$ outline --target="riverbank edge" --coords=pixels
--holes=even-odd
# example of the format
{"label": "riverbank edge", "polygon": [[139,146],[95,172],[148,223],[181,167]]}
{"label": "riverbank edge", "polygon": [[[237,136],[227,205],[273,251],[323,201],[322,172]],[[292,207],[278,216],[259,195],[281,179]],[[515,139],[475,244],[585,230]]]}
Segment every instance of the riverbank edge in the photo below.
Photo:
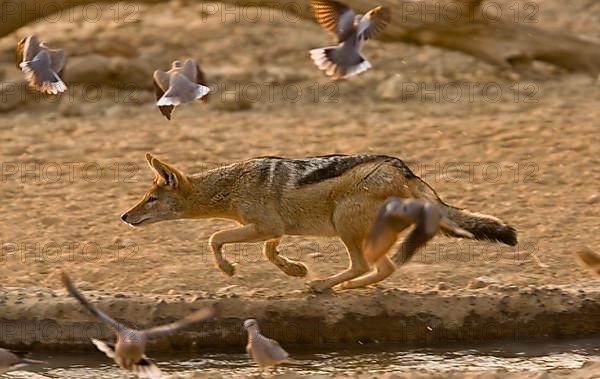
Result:
{"label": "riverbank edge", "polygon": [[[600,289],[573,287],[507,287],[493,291],[485,289],[474,290],[413,292],[397,289],[373,289],[324,294],[297,293],[272,297],[244,296],[233,294],[218,295],[206,293],[179,295],[108,294],[104,292],[84,291],[87,297],[103,311],[130,327],[143,328],[174,321],[204,306],[214,305],[219,309],[217,318],[192,326],[183,332],[150,342],[151,348],[156,351],[242,351],[247,337],[240,327],[246,318],[257,318],[264,334],[289,347],[318,349],[373,344],[432,345],[447,342],[463,342],[541,338],[567,338],[600,335]],[[89,342],[90,338],[113,340],[112,332],[87,313],[77,302],[63,291],[12,288],[0,290],[0,346],[37,351],[86,351],[95,348]]]}

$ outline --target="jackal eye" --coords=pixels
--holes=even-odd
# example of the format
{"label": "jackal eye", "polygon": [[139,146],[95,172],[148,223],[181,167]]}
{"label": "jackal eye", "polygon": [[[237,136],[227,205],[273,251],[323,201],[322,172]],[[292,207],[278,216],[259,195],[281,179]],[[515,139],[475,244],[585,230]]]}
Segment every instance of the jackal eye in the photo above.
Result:
{"label": "jackal eye", "polygon": [[158,200],[157,197],[153,196],[149,196],[147,200],[147,203],[151,203],[154,202]]}

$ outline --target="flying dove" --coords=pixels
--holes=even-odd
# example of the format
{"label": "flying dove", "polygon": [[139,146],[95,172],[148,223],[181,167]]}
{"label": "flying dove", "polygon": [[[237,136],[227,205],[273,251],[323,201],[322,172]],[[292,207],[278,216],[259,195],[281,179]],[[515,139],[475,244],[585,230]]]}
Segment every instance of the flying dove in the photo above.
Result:
{"label": "flying dove", "polygon": [[183,64],[178,60],[174,61],[170,70],[166,72],[157,69],[153,74],[155,93],[158,107],[162,114],[169,120],[175,107],[183,103],[187,103],[196,100],[205,103],[210,89],[205,85],[206,81],[204,74],[197,63],[192,59],[187,59]]}
{"label": "flying dove", "polygon": [[316,19],[324,29],[336,36],[338,45],[310,50],[310,56],[318,67],[335,80],[347,78],[361,73],[369,69],[371,65],[360,53],[365,41],[372,38],[386,27],[391,19],[391,11],[388,7],[377,6],[363,15],[357,14],[349,7],[343,3],[331,0],[311,0],[311,7]]}
{"label": "flying dove", "polygon": [[243,325],[248,334],[248,342],[246,348],[247,352],[254,360],[262,371],[266,368],[273,367],[285,363],[298,363],[298,361],[291,359],[289,355],[280,345],[277,341],[266,337],[261,334],[259,328],[257,321],[254,319],[246,319]]}
{"label": "flying dove", "polygon": [[421,200],[390,197],[386,201],[379,212],[365,244],[364,255],[367,261],[371,264],[376,262],[381,256],[385,255],[396,241],[399,233],[412,224],[416,224],[414,228],[404,239],[398,251],[391,259],[399,267],[408,261],[417,250],[431,239],[442,228],[449,230],[457,236],[462,236],[466,238],[474,238],[470,232],[461,228],[448,218],[443,209],[436,204]]}
{"label": "flying dove", "polygon": [[600,255],[592,251],[590,248],[587,247],[583,249],[576,252],[577,256],[577,260],[581,266],[590,270],[600,277]]}
{"label": "flying dove", "polygon": [[61,50],[50,50],[44,41],[40,42],[34,34],[20,40],[17,45],[16,52],[16,58],[17,68],[23,71],[30,87],[41,92],[55,95],[66,91],[67,87],[61,78],[65,66],[66,60],[65,53]]}
{"label": "flying dove", "polygon": [[74,297],[91,313],[111,328],[116,333],[116,344],[113,346],[105,342],[96,339],[92,339],[93,344],[101,351],[116,362],[122,369],[130,371],[136,374],[141,378],[161,378],[161,371],[145,354],[146,345],[149,339],[172,334],[190,325],[207,319],[214,316],[215,310],[212,308],[206,308],[195,312],[180,320],[173,323],[144,330],[137,330],[128,328],[114,320],[102,312],[89,302],[83,296],[76,288],[67,274],[63,273],[62,280],[69,293]]}
{"label": "flying dove", "polygon": [[27,354],[26,353],[20,352],[11,351],[4,349],[0,348],[0,375],[1,375],[9,371],[16,370],[25,366],[32,364],[44,364],[47,362],[27,359],[23,357]]}

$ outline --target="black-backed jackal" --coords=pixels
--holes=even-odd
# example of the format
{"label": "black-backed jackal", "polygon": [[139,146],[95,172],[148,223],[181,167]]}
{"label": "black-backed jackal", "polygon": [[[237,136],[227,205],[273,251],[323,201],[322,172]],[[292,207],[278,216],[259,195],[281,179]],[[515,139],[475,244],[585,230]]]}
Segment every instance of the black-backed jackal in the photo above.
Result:
{"label": "black-backed jackal", "polygon": [[[314,280],[307,283],[316,292],[341,284],[343,288],[360,287],[381,281],[392,273],[395,267],[387,257],[380,259],[371,272],[362,252],[363,243],[381,206],[389,196],[422,199],[440,204],[455,224],[471,233],[475,239],[496,241],[511,245],[517,244],[516,231],[501,220],[491,216],[468,212],[445,204],[431,187],[417,176],[398,158],[380,155],[335,155],[312,157],[301,159],[287,159],[276,157],[261,157],[238,162],[193,175],[188,175],[146,153],[146,159],[156,175],[153,184],[141,200],[120,218],[133,227],[168,220],[190,218],[222,218],[234,220],[241,225],[235,228],[214,233],[209,240],[216,266],[227,275],[234,275],[234,267],[223,255],[223,245],[233,243],[264,242],[263,252],[268,259],[289,276],[306,276],[307,270],[303,264],[280,256],[277,247],[283,235],[304,235],[341,238],[347,249],[351,264],[345,271],[324,279]],[[442,233],[452,236],[452,231],[442,228]]]}

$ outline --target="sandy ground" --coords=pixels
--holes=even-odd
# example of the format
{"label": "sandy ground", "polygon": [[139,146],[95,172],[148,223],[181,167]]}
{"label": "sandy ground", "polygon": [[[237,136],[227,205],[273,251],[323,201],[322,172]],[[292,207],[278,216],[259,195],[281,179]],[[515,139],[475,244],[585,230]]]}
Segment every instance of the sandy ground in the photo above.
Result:
{"label": "sandy ground", "polygon": [[[257,300],[304,295],[304,279],[287,277],[261,256],[258,243],[226,247],[228,258],[238,263],[236,277],[227,278],[213,267],[206,242],[211,233],[233,225],[223,220],[172,221],[133,230],[119,220],[119,215],[137,201],[151,183],[152,175],[143,157],[149,151],[191,173],[252,156],[275,155],[295,157],[336,153],[374,153],[400,156],[450,204],[498,216],[518,228],[520,244],[515,248],[439,237],[398,272],[379,286],[379,290],[400,288],[412,292],[439,290],[451,295],[462,293],[480,277],[499,286],[559,285],[586,292],[600,283],[575,263],[574,252],[583,246],[600,247],[598,209],[600,202],[600,135],[598,127],[600,88],[596,79],[582,74],[559,73],[543,67],[535,78],[517,78],[464,55],[432,48],[370,42],[364,52],[375,68],[352,81],[331,83],[312,64],[306,51],[332,42],[319,26],[278,13],[261,13],[258,23],[234,7],[232,17],[207,11],[206,5],[177,2],[149,7],[135,5],[131,14],[125,5],[103,7],[102,19],[91,23],[79,7],[70,15],[29,26],[0,41],[0,76],[4,82],[0,130],[1,192],[5,198],[2,206],[0,273],[4,287],[60,289],[59,270],[69,271],[84,289],[149,295],[210,294]],[[12,63],[16,38],[32,32],[67,50],[71,59],[65,77],[72,90],[58,101],[30,95],[10,95],[19,76]],[[168,123],[153,106],[150,76],[155,67],[167,68],[171,60],[192,56],[203,65],[214,92],[208,105],[182,106]],[[344,270],[348,261],[339,241],[304,237],[284,238],[282,254],[306,262],[312,279]],[[539,27],[564,30],[600,40],[597,5],[571,4],[567,16],[557,0],[539,2]],[[125,9],[127,14],[115,18],[115,9]],[[373,288],[355,292],[367,296]],[[12,305],[0,298],[1,306]]]}

